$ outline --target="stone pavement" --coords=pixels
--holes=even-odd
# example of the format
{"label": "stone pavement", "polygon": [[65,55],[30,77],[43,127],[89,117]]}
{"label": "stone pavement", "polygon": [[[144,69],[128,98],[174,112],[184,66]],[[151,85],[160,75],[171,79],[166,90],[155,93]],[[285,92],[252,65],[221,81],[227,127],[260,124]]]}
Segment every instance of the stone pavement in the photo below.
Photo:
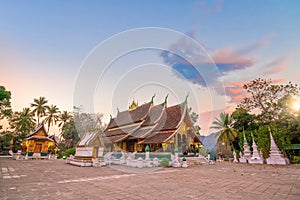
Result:
{"label": "stone pavement", "polygon": [[212,165],[204,165],[187,168],[160,168],[154,171],[151,169],[138,169],[118,166],[93,168],[91,167],[82,168],[65,164],[63,160],[13,160],[9,158],[0,157],[0,199],[169,199],[269,199],[300,199],[300,165],[280,166],[237,164],[225,162]]}

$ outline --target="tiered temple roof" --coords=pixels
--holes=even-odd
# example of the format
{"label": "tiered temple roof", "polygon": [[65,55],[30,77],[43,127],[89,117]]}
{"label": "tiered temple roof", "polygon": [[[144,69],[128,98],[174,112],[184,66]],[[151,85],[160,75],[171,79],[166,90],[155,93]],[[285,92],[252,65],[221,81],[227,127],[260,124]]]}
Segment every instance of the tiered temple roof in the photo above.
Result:
{"label": "tiered temple roof", "polygon": [[45,141],[50,141],[55,142],[54,139],[54,138],[49,137],[45,128],[43,124],[41,123],[29,134],[28,134],[26,139],[23,140],[28,140]]}
{"label": "tiered temple roof", "polygon": [[[186,101],[180,104],[168,107],[166,101],[163,104],[153,105],[153,99],[148,103],[146,103],[133,109],[124,111],[118,113],[116,117],[111,119],[107,127],[104,132],[105,136],[112,142],[119,142],[125,140],[139,139],[139,144],[154,144],[166,142],[176,133],[182,122],[185,122],[187,126],[192,127],[192,123],[189,116]],[[190,129],[187,133],[191,135],[191,137],[195,137],[194,129]]]}

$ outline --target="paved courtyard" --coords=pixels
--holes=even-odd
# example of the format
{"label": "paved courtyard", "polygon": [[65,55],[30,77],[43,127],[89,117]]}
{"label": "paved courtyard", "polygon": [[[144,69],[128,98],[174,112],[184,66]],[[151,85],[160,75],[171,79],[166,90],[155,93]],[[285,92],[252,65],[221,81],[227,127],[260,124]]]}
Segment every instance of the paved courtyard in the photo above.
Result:
{"label": "paved courtyard", "polygon": [[234,164],[225,162],[212,165],[206,165],[196,166],[184,169],[168,168],[160,168],[154,171],[151,169],[139,169],[115,166],[94,168],[89,167],[83,168],[65,164],[63,160],[34,160],[18,161],[1,157],[0,160],[0,199],[170,199],[283,199],[300,199],[300,165],[280,166]]}

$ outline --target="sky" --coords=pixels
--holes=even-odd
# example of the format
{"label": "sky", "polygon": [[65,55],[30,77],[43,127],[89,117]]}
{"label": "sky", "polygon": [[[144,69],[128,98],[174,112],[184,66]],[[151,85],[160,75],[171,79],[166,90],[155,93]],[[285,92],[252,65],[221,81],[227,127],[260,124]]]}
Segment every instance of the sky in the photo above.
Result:
{"label": "sky", "polygon": [[[88,112],[99,112],[104,114],[104,119],[107,123],[110,115],[116,116],[117,109],[126,110],[133,98],[141,104],[150,100],[155,93],[155,104],[164,102],[165,95],[169,94],[168,104],[172,105],[182,102],[189,93],[189,104],[200,116],[199,122],[203,135],[212,132],[209,128],[212,120],[222,111],[231,112],[245,95],[242,85],[258,77],[271,78],[278,83],[292,82],[299,85],[300,39],[300,2],[296,0],[283,1],[279,0],[224,1],[220,0],[180,1],[123,1],[119,0],[105,1],[33,1],[8,1],[0,0],[0,84],[12,92],[12,107],[16,111],[29,106],[33,99],[44,96],[49,100],[49,104],[55,104],[62,110],[72,111],[73,107],[85,103],[80,99],[90,95],[92,106],[83,105]],[[132,49],[134,45],[150,40],[154,48]],[[115,52],[132,48],[125,54],[112,58]],[[76,92],[81,89],[83,93]],[[196,49],[200,45],[202,49]],[[85,70],[90,70],[88,74]]]}

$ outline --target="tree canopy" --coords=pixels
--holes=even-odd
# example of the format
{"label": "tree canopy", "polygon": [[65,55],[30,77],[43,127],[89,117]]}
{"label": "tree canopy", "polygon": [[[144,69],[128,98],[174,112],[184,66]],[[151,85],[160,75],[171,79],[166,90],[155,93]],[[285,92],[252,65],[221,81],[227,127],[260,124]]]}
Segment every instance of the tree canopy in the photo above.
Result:
{"label": "tree canopy", "polygon": [[242,102],[237,107],[251,112],[256,113],[258,118],[265,123],[269,123],[275,119],[278,119],[278,116],[282,108],[280,105],[279,100],[287,95],[297,95],[299,92],[299,88],[295,85],[290,82],[287,84],[274,84],[271,79],[263,79],[260,78],[253,80],[243,86],[243,87],[247,92],[249,96],[244,98]]}
{"label": "tree canopy", "polygon": [[[6,117],[8,117],[10,116],[12,112],[11,107],[11,92],[6,90],[7,89],[3,86],[0,86],[0,120]],[[1,130],[1,126],[0,128]]]}

